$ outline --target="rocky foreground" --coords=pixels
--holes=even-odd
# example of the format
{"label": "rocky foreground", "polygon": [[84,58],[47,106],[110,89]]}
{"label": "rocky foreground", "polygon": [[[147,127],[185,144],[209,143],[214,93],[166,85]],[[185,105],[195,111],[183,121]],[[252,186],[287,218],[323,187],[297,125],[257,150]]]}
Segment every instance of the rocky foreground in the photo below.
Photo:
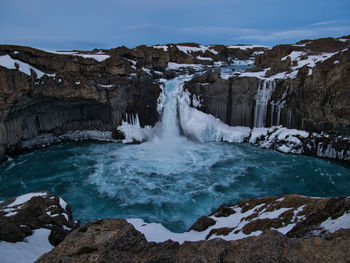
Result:
{"label": "rocky foreground", "polygon": [[[153,224],[146,223],[139,225],[120,219],[105,219],[92,222],[80,227],[72,220],[70,206],[58,197],[54,197],[45,192],[28,194],[0,203],[0,250],[3,254],[3,259],[11,263],[11,257],[16,258],[20,252],[25,253],[27,251],[16,251],[16,244],[22,244],[23,237],[30,243],[31,232],[40,229],[48,229],[52,232],[42,242],[41,247],[49,242],[55,246],[50,252],[41,256],[36,262],[349,262],[350,246],[350,197],[315,198],[293,195],[258,198],[241,201],[233,205],[220,207],[210,215],[199,218],[187,232],[180,234],[168,232],[169,239],[159,242],[152,241],[157,235],[157,229],[153,227],[153,237],[146,229]],[[180,242],[174,241],[179,235],[183,235]],[[47,251],[42,251],[36,257]],[[2,250],[6,245],[7,251]]]}

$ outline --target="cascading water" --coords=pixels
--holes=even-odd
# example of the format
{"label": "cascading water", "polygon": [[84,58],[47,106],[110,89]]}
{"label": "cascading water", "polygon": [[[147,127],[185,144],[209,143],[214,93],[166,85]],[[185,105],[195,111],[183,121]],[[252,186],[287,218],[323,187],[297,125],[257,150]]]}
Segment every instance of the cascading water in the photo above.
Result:
{"label": "cascading water", "polygon": [[266,119],[267,107],[268,103],[275,88],[275,84],[274,80],[260,80],[259,83],[258,90],[255,98],[256,102],[254,116],[254,127],[260,128],[261,127],[265,127],[266,123]]}
{"label": "cascading water", "polygon": [[179,86],[182,84],[183,80],[177,78],[172,80],[165,82],[164,88],[165,98],[166,99],[163,110],[162,116],[161,127],[160,125],[161,130],[160,137],[167,140],[171,140],[178,139],[180,135],[180,131],[178,119],[177,115],[178,113],[178,102],[177,100],[180,90]]}

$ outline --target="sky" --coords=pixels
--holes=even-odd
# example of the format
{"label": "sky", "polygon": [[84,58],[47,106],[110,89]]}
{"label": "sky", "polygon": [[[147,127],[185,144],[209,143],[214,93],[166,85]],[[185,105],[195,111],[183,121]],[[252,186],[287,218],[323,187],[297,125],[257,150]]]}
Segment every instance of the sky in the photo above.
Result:
{"label": "sky", "polygon": [[13,44],[30,46],[43,49],[58,50],[70,50],[74,49],[89,50],[96,48],[112,48],[123,45],[131,48],[142,44],[149,45],[172,43],[194,42],[204,44],[256,44],[272,46],[277,44],[292,43],[305,39],[313,39],[323,37],[337,37],[350,34],[350,0],[209,0],[107,0],[0,0],[0,44]]}

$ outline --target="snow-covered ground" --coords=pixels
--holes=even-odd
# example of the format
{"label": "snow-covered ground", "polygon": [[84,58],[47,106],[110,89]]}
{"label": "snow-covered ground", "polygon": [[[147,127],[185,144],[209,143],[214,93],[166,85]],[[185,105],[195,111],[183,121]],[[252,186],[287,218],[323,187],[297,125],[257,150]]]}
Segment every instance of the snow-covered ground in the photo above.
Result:
{"label": "snow-covered ground", "polygon": [[[291,207],[286,201],[286,207],[281,203],[286,199],[283,197],[271,203],[264,203],[254,206],[250,209],[244,211],[239,205],[232,206],[226,208],[232,211],[230,215],[226,216],[216,216],[215,214],[209,217],[215,222],[205,230],[201,231],[192,230],[182,233],[174,233],[167,229],[163,225],[156,223],[147,223],[140,219],[128,219],[127,221],[133,225],[136,229],[145,235],[147,241],[163,242],[169,239],[181,243],[188,241],[210,240],[218,237],[227,240],[236,240],[252,236],[256,236],[262,234],[261,230],[250,232],[244,229],[245,226],[256,221],[267,219],[273,221],[282,221],[281,227],[271,228],[278,231],[283,234],[286,234],[294,228],[298,222],[304,222],[307,218],[307,208],[308,204],[306,203],[297,207]],[[344,214],[335,219],[328,218],[319,225],[319,230],[316,234],[323,232],[332,233],[342,228],[350,228],[350,212],[344,212]],[[284,216],[291,213],[292,215],[287,221]],[[224,234],[218,234],[220,231],[215,230],[225,229]],[[285,197],[290,200],[291,196]],[[315,198],[321,200],[323,198]],[[311,202],[310,206],[314,205]]]}
{"label": "snow-covered ground", "polygon": [[[25,237],[23,241],[12,243],[13,242],[0,241],[0,263],[32,263],[43,254],[49,251],[53,248],[49,241],[49,236],[52,230],[45,228],[33,229],[31,235]],[[44,191],[42,192],[33,192],[18,196],[12,200],[1,203],[0,209],[0,213],[9,218],[11,223],[11,218],[16,217],[17,213],[23,209],[26,209],[26,203],[35,197],[50,198],[54,202],[49,206],[45,207],[46,211],[45,212],[48,216],[53,217],[63,215],[68,223],[67,206],[68,204],[60,197],[57,204],[57,198],[53,196],[49,197],[49,193]],[[61,226],[66,230],[73,230],[64,223]],[[14,220],[24,220],[18,218]],[[30,224],[29,221],[27,228]]]}
{"label": "snow-covered ground", "polygon": [[23,242],[18,242],[14,243],[2,241],[0,241],[0,262],[5,263],[32,263],[36,261],[41,255],[50,251],[54,247],[49,243],[48,238],[51,231],[48,229],[41,228],[43,229],[38,229],[33,231],[33,234],[25,238]]}

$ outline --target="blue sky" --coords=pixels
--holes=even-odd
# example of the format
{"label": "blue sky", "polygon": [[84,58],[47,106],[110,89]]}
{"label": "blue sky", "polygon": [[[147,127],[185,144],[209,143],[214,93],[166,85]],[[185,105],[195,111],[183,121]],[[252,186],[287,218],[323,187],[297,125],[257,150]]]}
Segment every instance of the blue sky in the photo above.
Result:
{"label": "blue sky", "polygon": [[77,49],[110,48],[124,45],[128,47],[133,47],[143,44],[150,45],[157,44],[187,42],[195,42],[205,44],[235,44],[239,43],[273,45],[283,43],[293,43],[303,39],[311,39],[330,36],[335,37],[350,34],[350,0],[344,0],[206,0],[123,0],[63,0],[59,1],[41,0],[0,0],[0,43],[26,45],[46,49]]}

